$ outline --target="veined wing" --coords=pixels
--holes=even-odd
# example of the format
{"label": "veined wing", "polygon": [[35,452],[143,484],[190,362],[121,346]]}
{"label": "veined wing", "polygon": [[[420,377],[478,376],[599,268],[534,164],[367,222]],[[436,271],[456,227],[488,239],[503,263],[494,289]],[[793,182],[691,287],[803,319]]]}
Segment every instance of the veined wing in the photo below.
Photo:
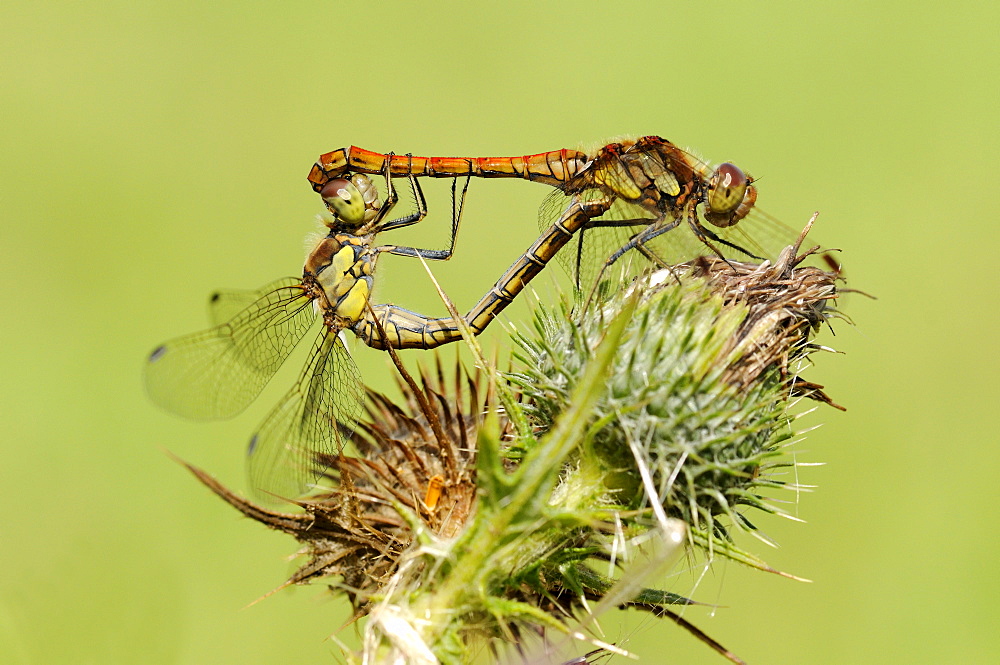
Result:
{"label": "veined wing", "polygon": [[201,420],[229,418],[241,412],[255,399],[315,320],[312,300],[298,279],[287,278],[276,284],[227,323],[166,342],[151,353],[145,367],[144,377],[148,393],[157,404],[181,416]]}
{"label": "veined wing", "polygon": [[[762,259],[775,260],[784,248],[795,244],[808,218],[804,217],[797,223],[790,225],[784,223],[755,205],[749,214],[733,226],[726,228],[719,228],[701,218],[702,225],[719,237],[741,249],[737,249],[718,242],[714,243],[725,257],[737,261],[757,261]],[[692,151],[682,149],[697,171],[707,177],[715,167]],[[827,249],[822,249],[816,254],[819,263],[828,270],[831,266],[826,264],[827,260],[836,262]],[[710,250],[696,253],[683,259],[688,261],[695,256],[710,254]],[[807,240],[801,249],[806,249],[815,244]]]}
{"label": "veined wing", "polygon": [[[774,261],[784,248],[795,243],[809,217],[805,217],[798,223],[789,226],[756,206],[748,216],[732,227],[723,230],[708,225],[719,236],[748,249],[758,256]],[[724,251],[727,257],[744,261],[748,259],[736,252],[728,253]],[[811,241],[811,236],[803,242],[803,250],[820,243]],[[823,247],[817,254],[818,257],[827,256],[831,250]]]}
{"label": "veined wing", "polygon": [[[632,236],[654,221],[650,213],[639,206],[617,198],[608,211],[591,221],[598,223],[605,222],[614,223],[630,220],[638,220],[635,225],[598,227],[578,230],[568,244],[560,250],[556,257],[575,285],[580,286],[585,293],[589,291],[604,265],[607,258],[627,243]],[[543,232],[561,217],[577,196],[584,202],[600,198],[604,195],[595,188],[587,188],[571,196],[558,189],[546,196],[539,209],[538,224]],[[638,272],[650,264],[640,256],[637,262],[631,252],[622,257],[616,269],[635,264]]]}
{"label": "veined wing", "polygon": [[[705,230],[715,235],[717,239],[707,238],[714,248],[726,258],[738,262],[760,263],[764,260],[775,261],[785,248],[796,243],[802,230],[789,227],[761,210],[753,209],[749,215],[731,227],[722,228],[714,226],[699,215],[699,220]],[[645,246],[653,254],[669,265],[689,261],[699,256],[715,256],[715,252],[699,239],[689,224],[685,221],[676,229],[648,241]],[[828,270],[837,265],[837,260],[828,250],[822,249],[806,263]],[[816,245],[808,238],[800,249],[805,250]]]}
{"label": "veined wing", "polygon": [[284,287],[294,286],[302,281],[298,278],[286,277],[270,283],[260,289],[221,289],[214,292],[209,298],[208,309],[209,325],[218,326],[228,322],[241,312],[269,293]]}
{"label": "veined wing", "polygon": [[[578,230],[571,241],[558,253],[557,258],[574,282],[587,293],[598,277],[608,258],[628,243],[633,236],[655,221],[653,214],[640,206],[618,198],[605,214],[592,220],[597,226]],[[699,220],[703,227],[726,242],[710,241],[725,257],[737,261],[774,260],[785,246],[794,244],[800,232],[792,229],[759,210],[755,210],[737,224],[728,228],[715,227],[701,217],[699,208]],[[647,241],[643,247],[666,267],[689,261],[699,256],[716,255],[696,234],[687,221],[682,219],[676,227]],[[539,226],[545,231],[560,215],[573,199],[558,189],[546,196],[539,210]],[[651,266],[650,261],[634,248],[623,255],[604,277],[616,275],[635,276]],[[597,189],[585,189],[579,194],[585,200],[602,196]],[[661,226],[672,222],[669,218],[659,222]]]}
{"label": "veined wing", "polygon": [[295,385],[269,414],[251,439],[247,450],[250,485],[262,502],[272,503],[281,498],[295,498],[305,493],[323,469],[317,467],[316,453],[337,454],[343,447],[361,412],[364,388],[357,368],[336,331],[325,329],[319,336],[307,364]]}

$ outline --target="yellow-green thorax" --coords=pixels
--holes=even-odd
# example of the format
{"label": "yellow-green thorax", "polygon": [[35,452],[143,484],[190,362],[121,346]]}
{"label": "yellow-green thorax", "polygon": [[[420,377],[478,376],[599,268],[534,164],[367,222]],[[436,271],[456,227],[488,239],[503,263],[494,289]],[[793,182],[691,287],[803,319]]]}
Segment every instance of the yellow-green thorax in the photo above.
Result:
{"label": "yellow-green thorax", "polygon": [[376,254],[370,247],[371,237],[343,233],[332,233],[319,241],[306,260],[302,282],[318,290],[316,304],[328,327],[346,328],[352,326],[364,316],[372,286]]}

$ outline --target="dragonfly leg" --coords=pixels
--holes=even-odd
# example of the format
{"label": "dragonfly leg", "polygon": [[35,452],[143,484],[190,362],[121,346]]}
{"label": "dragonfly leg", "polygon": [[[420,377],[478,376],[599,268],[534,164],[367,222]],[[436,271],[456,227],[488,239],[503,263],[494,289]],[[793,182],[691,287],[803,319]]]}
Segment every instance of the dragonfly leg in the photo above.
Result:
{"label": "dragonfly leg", "polygon": [[601,220],[603,219],[592,220],[584,225],[584,229],[603,228],[632,227],[647,227],[652,226],[662,221],[662,218],[638,218],[623,220]]}
{"label": "dragonfly leg", "polygon": [[[462,319],[474,335],[480,334],[547,264],[550,259],[569,241],[573,234],[593,218],[605,213],[612,203],[610,199],[583,202],[575,199],[555,224],[542,234],[516,262],[512,264],[485,296]],[[358,337],[373,348],[433,348],[461,339],[461,324],[453,317],[431,318],[391,304],[374,305],[353,328]],[[379,334],[376,319],[386,333],[384,338]]]}
{"label": "dragonfly leg", "polygon": [[[610,220],[598,219],[588,220],[582,227],[578,234],[575,243],[572,274],[574,282],[574,288],[579,292],[582,288],[581,277],[583,271],[585,235],[588,230],[600,228],[639,227],[648,227],[659,222],[660,220],[648,218],[636,218],[624,220]],[[633,247],[631,243],[620,249],[612,263],[619,257]],[[598,284],[601,277],[609,264],[602,267],[598,274],[597,280]],[[649,252],[640,246],[640,251],[645,255],[649,256]],[[654,257],[652,260],[658,263],[663,263]]]}
{"label": "dragonfly leg", "polygon": [[392,182],[392,175],[389,166],[389,162],[393,153],[389,152],[381,174],[385,180],[386,188],[386,201],[379,210],[374,218],[370,223],[371,227],[376,228],[386,216],[395,206],[398,202],[398,195]]}
{"label": "dragonfly leg", "polygon": [[653,254],[645,248],[645,244],[654,238],[675,229],[680,223],[680,219],[673,219],[669,223],[661,224],[655,222],[648,225],[642,230],[637,233],[624,245],[607,258],[598,276],[598,282],[604,272],[627,252],[633,249],[638,249],[642,254],[656,263],[662,265],[662,261],[657,258],[653,258]]}
{"label": "dragonfly leg", "polygon": [[[648,225],[642,230],[637,233],[623,246],[606,259],[590,287],[590,291],[584,305],[584,309],[587,309],[597,292],[602,279],[605,272],[626,253],[634,248],[653,263],[661,267],[671,269],[662,260],[646,247],[646,243],[650,240],[674,229],[680,224],[680,219],[675,219],[666,224],[660,225],[658,221]],[[580,275],[578,266],[576,275]],[[578,283],[577,288],[582,288]]]}
{"label": "dragonfly leg", "polygon": [[691,227],[697,237],[722,259],[726,261],[726,257],[716,248],[711,244],[714,242],[721,244],[737,251],[752,259],[763,261],[764,257],[759,256],[751,252],[739,245],[720,237],[698,221],[695,215],[691,215],[688,220]]}
{"label": "dragonfly leg", "polygon": [[[470,165],[470,175],[466,177],[465,183],[460,195],[457,194],[457,180],[452,180],[452,224],[449,248],[444,250],[436,250],[394,245],[383,245],[373,248],[378,253],[386,252],[394,255],[435,260],[449,260],[453,254],[460,223],[464,209],[465,200],[471,177],[471,162]],[[421,221],[422,217],[411,221],[397,220],[383,226],[380,230],[392,229],[411,225]],[[426,214],[426,206],[424,203],[423,208],[424,214]],[[410,179],[415,182],[411,174]]]}
{"label": "dragonfly leg", "polygon": [[[387,195],[387,200],[373,220],[369,224],[365,232],[377,233],[388,230],[409,226],[420,222],[427,214],[426,202],[421,188],[412,174],[407,176],[417,207],[416,212],[394,220],[383,222],[389,211],[395,207],[399,200],[398,194],[392,182],[392,176],[390,164],[393,153],[389,153],[382,174],[386,181]],[[408,159],[412,160],[412,155],[407,155]]]}

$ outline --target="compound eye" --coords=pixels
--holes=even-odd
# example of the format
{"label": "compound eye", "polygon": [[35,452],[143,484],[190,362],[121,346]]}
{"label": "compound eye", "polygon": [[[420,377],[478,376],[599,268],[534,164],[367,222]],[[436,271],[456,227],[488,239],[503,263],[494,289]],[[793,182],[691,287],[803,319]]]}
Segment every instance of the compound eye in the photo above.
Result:
{"label": "compound eye", "polygon": [[707,201],[707,213],[713,216],[726,215],[735,211],[743,201],[748,185],[748,179],[741,169],[730,163],[723,163],[716,169],[711,178],[708,190]]}
{"label": "compound eye", "polygon": [[362,194],[356,185],[347,179],[333,179],[326,183],[320,191],[321,196],[337,220],[349,226],[358,226],[363,223],[365,212],[365,204]]}

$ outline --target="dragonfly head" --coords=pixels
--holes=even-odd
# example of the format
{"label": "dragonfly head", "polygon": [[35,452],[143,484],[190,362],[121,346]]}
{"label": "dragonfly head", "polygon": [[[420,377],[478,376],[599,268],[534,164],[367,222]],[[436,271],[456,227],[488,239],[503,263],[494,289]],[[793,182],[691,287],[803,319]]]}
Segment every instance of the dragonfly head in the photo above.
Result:
{"label": "dragonfly head", "polygon": [[372,218],[379,207],[377,190],[369,178],[362,174],[354,174],[350,179],[340,178],[330,180],[319,191],[327,207],[333,215],[333,220],[326,222],[328,226],[352,230],[361,226]]}
{"label": "dragonfly head", "polygon": [[727,162],[722,164],[712,173],[705,199],[705,218],[717,227],[727,227],[735,225],[749,213],[755,202],[757,194],[756,189],[752,184],[753,180],[735,165]]}
{"label": "dragonfly head", "polygon": [[355,184],[349,180],[341,178],[328,181],[319,192],[325,203],[333,215],[333,220],[327,222],[328,226],[341,225],[353,228],[361,225],[364,221],[365,205],[361,192]]}

